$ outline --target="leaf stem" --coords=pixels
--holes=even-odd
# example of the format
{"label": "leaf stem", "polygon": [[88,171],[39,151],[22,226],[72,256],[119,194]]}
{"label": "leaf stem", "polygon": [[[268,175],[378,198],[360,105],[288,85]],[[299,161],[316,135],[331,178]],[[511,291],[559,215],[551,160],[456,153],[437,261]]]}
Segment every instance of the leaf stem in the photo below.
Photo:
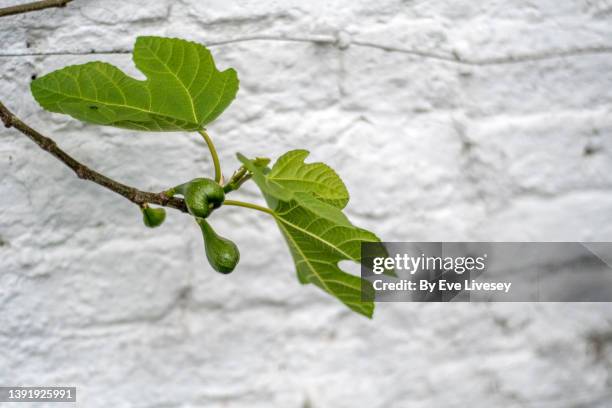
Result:
{"label": "leaf stem", "polygon": [[233,200],[226,200],[222,203],[225,205],[236,206],[248,208],[264,212],[270,215],[275,216],[274,212],[268,208],[251,203]]}
{"label": "leaf stem", "polygon": [[197,130],[203,137],[206,143],[211,154],[214,166],[215,176],[215,180],[217,183],[221,183],[222,174],[218,155],[215,147],[212,140],[205,130]]}

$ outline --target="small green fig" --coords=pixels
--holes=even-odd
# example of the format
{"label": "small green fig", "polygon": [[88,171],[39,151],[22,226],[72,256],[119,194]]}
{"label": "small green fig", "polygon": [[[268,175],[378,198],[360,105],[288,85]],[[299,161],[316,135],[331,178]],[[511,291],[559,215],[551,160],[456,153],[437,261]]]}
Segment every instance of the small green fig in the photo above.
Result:
{"label": "small green fig", "polygon": [[154,228],[160,226],[165,220],[166,216],[166,212],[164,208],[151,208],[147,206],[141,208],[143,215],[143,221],[146,226],[150,228]]}
{"label": "small green fig", "polygon": [[223,187],[214,181],[214,180],[203,178],[198,180],[203,190],[204,190],[210,204],[212,204],[215,209],[221,206],[225,199],[225,193]]}
{"label": "small green fig", "polygon": [[173,188],[176,193],[183,195],[189,212],[196,217],[205,218],[210,214],[211,208],[218,208],[223,202],[225,198],[225,194],[223,188],[212,179],[204,178],[197,178]]}
{"label": "small green fig", "polygon": [[217,271],[224,274],[227,274],[233,271],[239,261],[240,255],[239,251],[235,243],[228,239],[220,236],[217,234],[206,220],[200,218],[196,218],[196,221],[201,228],[204,240],[206,255],[211,266]]}

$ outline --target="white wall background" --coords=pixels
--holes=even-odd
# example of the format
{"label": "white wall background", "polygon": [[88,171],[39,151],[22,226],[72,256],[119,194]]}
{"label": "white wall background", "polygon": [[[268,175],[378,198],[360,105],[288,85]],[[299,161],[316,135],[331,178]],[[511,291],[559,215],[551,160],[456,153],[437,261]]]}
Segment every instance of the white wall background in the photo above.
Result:
{"label": "white wall background", "polygon": [[[76,0],[66,8],[0,19],[0,99],[33,126],[56,139],[65,149],[94,168],[128,184],[155,191],[212,171],[206,150],[196,134],[139,133],[85,125],[66,117],[43,112],[29,95],[29,79],[68,64],[100,59],[134,73],[129,54],[99,52],[130,49],[136,36],[146,34],[182,37],[207,44],[262,35],[269,39],[237,41],[211,47],[220,67],[235,66],[242,81],[238,99],[211,128],[227,175],[238,166],[233,153],[276,156],[292,148],[309,148],[312,160],[328,162],[342,175],[353,197],[347,211],[354,223],[373,230],[386,240],[606,241],[612,238],[612,3],[608,0],[256,1]],[[608,407],[612,405],[612,307],[607,304],[380,304],[372,322],[353,313],[318,289],[298,285],[286,246],[270,218],[235,207],[219,211],[211,222],[240,245],[243,260],[231,276],[218,275],[207,265],[198,229],[189,218],[172,210],[163,228],[146,230],[137,207],[93,184],[81,180],[14,130],[0,130],[0,385],[77,385],[82,407],[553,407]],[[324,43],[279,41],[288,37],[324,39]],[[251,185],[237,196],[258,201]]]}

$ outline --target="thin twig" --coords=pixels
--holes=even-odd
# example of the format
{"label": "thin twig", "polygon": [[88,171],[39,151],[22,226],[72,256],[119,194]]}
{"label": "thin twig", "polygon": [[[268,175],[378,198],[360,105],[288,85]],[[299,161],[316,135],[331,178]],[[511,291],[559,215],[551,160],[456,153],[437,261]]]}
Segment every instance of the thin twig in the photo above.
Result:
{"label": "thin twig", "polygon": [[[422,50],[355,39],[343,45],[334,36],[316,35],[305,37],[296,37],[255,35],[251,36],[239,37],[231,39],[207,42],[208,47],[238,43],[257,41],[297,42],[336,46],[342,51],[353,46],[381,50],[387,52],[404,54],[415,57],[468,66],[489,66],[544,61],[562,58],[571,58],[589,55],[600,55],[612,53],[612,45],[593,45],[563,50],[544,50],[533,53],[496,56],[480,58],[469,57],[453,53],[439,53],[434,51]],[[134,51],[130,49],[110,49],[90,50],[62,50],[41,52],[36,51],[0,53],[0,58],[15,57],[80,55],[130,54]]]}
{"label": "thin twig", "polygon": [[64,7],[74,0],[44,0],[3,8],[0,9],[0,17],[24,13],[51,8],[60,7]]}
{"label": "thin twig", "polygon": [[161,193],[145,192],[118,182],[91,169],[78,161],[60,148],[58,146],[55,141],[41,134],[23,122],[10,111],[0,101],[0,118],[7,128],[13,127],[28,137],[33,141],[41,148],[55,157],[75,172],[78,177],[82,179],[91,181],[112,191],[124,197],[130,201],[142,207],[144,204],[149,203],[167,207],[174,208],[183,212],[187,212],[187,208],[183,199],[168,196],[162,192]]}

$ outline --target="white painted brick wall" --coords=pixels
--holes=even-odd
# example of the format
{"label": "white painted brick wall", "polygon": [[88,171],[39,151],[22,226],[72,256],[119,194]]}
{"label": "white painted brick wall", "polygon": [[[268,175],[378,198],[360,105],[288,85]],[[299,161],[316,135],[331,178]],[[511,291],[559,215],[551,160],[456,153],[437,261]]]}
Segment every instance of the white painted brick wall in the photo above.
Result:
{"label": "white painted brick wall", "polygon": [[[0,19],[0,98],[36,128],[54,137],[64,148],[89,165],[128,184],[155,191],[212,171],[200,138],[189,134],[139,133],[85,125],[68,118],[43,112],[29,95],[29,78],[69,64],[101,59],[134,73],[129,54],[96,55],[97,51],[130,50],[136,35],[149,34],[182,37],[208,44],[262,35],[270,39],[227,43],[211,48],[221,67],[236,66],[242,83],[238,98],[212,129],[226,174],[238,167],[233,153],[277,155],[294,147],[312,150],[311,159],[330,163],[345,180],[353,197],[347,212],[355,223],[375,231],[386,240],[535,240],[604,241],[612,239],[612,7],[610,0],[405,0],[269,1],[75,0],[69,7]],[[146,230],[134,205],[90,183],[84,182],[14,130],[0,130],[0,385],[77,385],[81,407],[497,407],[608,407],[612,405],[612,308],[606,304],[380,304],[372,321],[359,317],[315,288],[298,285],[289,254],[272,220],[236,207],[224,210],[212,220],[220,232],[237,240],[243,256],[232,276],[216,275],[207,264],[199,231],[189,218],[172,211],[162,229]],[[318,38],[341,38],[340,44],[276,41],[280,37]],[[414,49],[473,62],[468,64],[401,52]],[[256,190],[251,185],[238,195],[257,200]],[[18,3],[0,0],[0,7]]]}

